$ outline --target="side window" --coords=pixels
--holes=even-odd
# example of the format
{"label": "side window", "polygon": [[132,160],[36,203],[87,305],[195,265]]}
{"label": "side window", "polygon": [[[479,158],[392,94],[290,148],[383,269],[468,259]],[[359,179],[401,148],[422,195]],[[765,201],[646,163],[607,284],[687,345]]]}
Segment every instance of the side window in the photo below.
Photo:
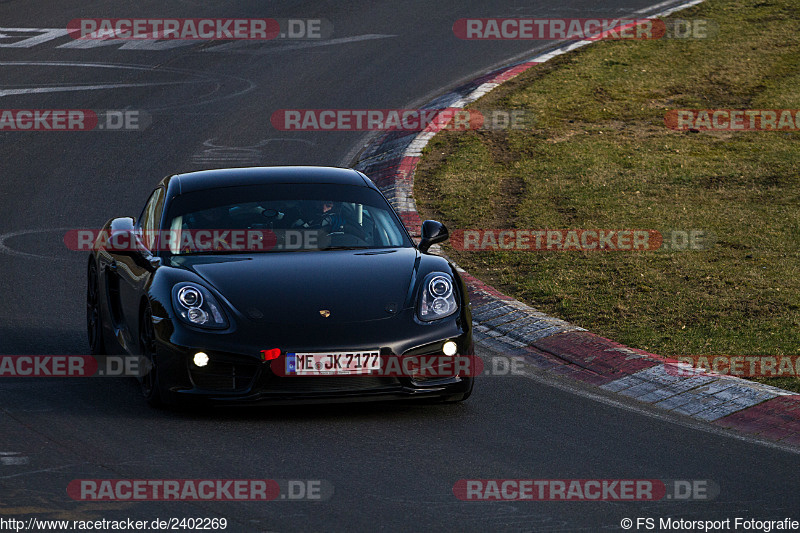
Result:
{"label": "side window", "polygon": [[148,249],[152,250],[159,225],[163,211],[164,201],[164,191],[159,186],[151,195],[143,211],[138,225],[142,233],[142,242]]}

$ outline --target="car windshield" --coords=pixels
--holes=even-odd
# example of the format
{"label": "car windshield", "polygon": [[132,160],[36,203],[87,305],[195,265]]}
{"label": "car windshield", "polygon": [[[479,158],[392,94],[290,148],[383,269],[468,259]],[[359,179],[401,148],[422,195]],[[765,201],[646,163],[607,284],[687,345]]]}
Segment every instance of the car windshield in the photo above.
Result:
{"label": "car windshield", "polygon": [[328,184],[270,184],[268,185],[228,187],[185,193],[175,198],[169,206],[162,229],[162,249],[174,255],[205,253],[237,253],[407,247],[412,245],[403,227],[383,197],[375,191],[366,187]]}

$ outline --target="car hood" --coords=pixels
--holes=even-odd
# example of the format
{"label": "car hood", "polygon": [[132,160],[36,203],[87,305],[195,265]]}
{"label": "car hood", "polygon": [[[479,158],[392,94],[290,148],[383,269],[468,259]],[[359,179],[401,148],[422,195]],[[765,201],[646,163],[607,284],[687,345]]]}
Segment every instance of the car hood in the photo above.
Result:
{"label": "car hood", "polygon": [[219,256],[219,260],[203,260],[186,265],[220,293],[237,310],[251,320],[266,323],[331,325],[391,318],[408,305],[414,305],[408,297],[418,264],[416,250],[412,247],[386,250],[338,250],[310,252],[265,253],[243,258]]}

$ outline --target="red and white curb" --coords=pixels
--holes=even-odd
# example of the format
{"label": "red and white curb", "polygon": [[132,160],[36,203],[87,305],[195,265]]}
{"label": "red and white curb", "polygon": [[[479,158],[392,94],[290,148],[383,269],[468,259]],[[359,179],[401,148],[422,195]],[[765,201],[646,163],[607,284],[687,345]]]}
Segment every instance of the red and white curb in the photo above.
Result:
{"label": "red and white curb", "polygon": [[[498,352],[525,355],[527,361],[543,370],[595,385],[605,390],[650,404],[662,409],[792,446],[800,446],[800,395],[773,387],[733,377],[706,372],[689,374],[670,359],[625,346],[543,313],[498,291],[457,267],[469,290],[472,307],[475,340]],[[364,149],[354,167],[366,173],[383,191],[413,235],[419,236],[421,222],[413,197],[413,177],[424,148],[443,125],[435,119],[424,132],[388,132]],[[444,95],[427,104],[426,109],[462,108],[488,93],[495,88],[538,64],[596,41],[586,40],[569,44],[522,62],[494,71]],[[693,0],[648,16],[661,17],[698,4],[704,0]],[[664,2],[650,8],[657,9],[673,2]]]}

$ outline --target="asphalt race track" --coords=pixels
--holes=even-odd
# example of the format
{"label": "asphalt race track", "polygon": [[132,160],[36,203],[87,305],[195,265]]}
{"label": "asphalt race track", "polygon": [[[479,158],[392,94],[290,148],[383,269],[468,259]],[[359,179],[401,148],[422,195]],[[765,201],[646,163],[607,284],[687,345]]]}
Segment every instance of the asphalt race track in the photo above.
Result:
{"label": "asphalt race track", "polygon": [[[622,518],[670,516],[695,520],[800,517],[800,455],[738,438],[584,389],[582,385],[546,379],[532,372],[525,376],[492,376],[478,382],[473,396],[462,405],[359,405],[204,411],[160,411],[147,408],[133,379],[14,378],[0,380],[0,518],[123,519],[228,518],[228,531],[406,530],[485,531],[559,531],[619,529]],[[213,167],[292,164],[348,165],[369,137],[362,132],[285,132],[271,127],[270,117],[275,110],[299,108],[408,109],[491,69],[553,44],[540,41],[463,42],[452,35],[453,21],[469,16],[613,17],[647,7],[653,0],[470,1],[374,2],[151,1],[133,3],[23,0],[0,0],[0,109],[144,110],[153,120],[144,131],[0,132],[0,354],[85,354],[85,254],[68,250],[61,239],[69,228],[98,228],[112,216],[136,216],[153,186],[166,174]],[[49,38],[44,29],[64,29],[70,20],[82,17],[227,17],[324,18],[333,24],[330,41],[273,41],[261,44],[203,42],[155,50],[115,42],[81,49],[66,35]],[[463,502],[452,494],[457,480],[498,478],[711,480],[720,493],[712,500],[634,502]],[[242,479],[323,480],[334,493],[321,501],[223,502],[83,502],[70,499],[65,489],[72,479]]]}

